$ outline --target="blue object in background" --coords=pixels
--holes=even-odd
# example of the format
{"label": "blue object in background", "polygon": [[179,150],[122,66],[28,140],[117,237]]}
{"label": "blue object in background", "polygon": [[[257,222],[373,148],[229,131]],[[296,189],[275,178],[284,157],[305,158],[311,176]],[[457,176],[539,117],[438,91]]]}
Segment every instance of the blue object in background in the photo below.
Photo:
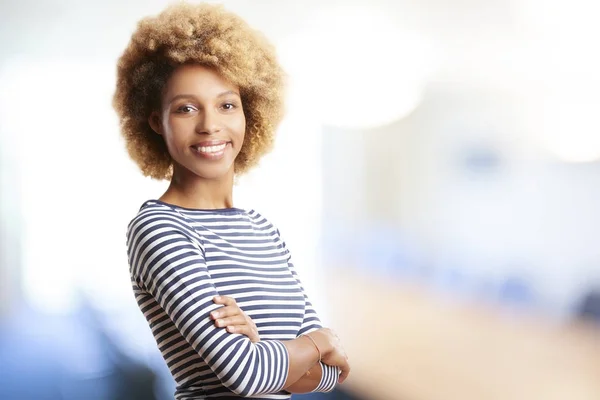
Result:
{"label": "blue object in background", "polygon": [[524,307],[531,306],[534,302],[534,296],[531,284],[529,281],[522,277],[514,276],[510,276],[503,281],[500,286],[499,299],[502,303],[513,306]]}
{"label": "blue object in background", "polygon": [[291,400],[370,400],[365,398],[360,398],[340,390],[337,389],[329,393],[315,393],[299,395],[293,395]]}
{"label": "blue object in background", "polygon": [[586,320],[594,322],[600,324],[600,289],[596,290],[593,290],[588,293],[584,295],[578,310],[577,314]]}
{"label": "blue object in background", "polygon": [[25,307],[15,310],[13,316],[1,321],[0,330],[0,399],[7,400],[155,400],[155,375],[153,371],[141,363],[125,355],[114,343],[94,317],[94,310],[84,305],[77,314],[65,316],[44,315]]}

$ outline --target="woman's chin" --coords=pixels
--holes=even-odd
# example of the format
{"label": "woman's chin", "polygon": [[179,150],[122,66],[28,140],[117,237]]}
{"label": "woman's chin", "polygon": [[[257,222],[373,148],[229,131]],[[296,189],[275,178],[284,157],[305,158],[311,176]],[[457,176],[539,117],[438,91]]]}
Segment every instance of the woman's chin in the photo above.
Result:
{"label": "woman's chin", "polygon": [[199,178],[206,180],[215,180],[226,179],[232,176],[233,166],[228,168],[222,165],[218,166],[216,165],[211,167],[195,168],[192,172]]}
{"label": "woman's chin", "polygon": [[175,162],[175,175],[183,178],[187,176],[187,180],[218,180],[222,179],[227,180],[233,175],[234,163],[235,160],[228,157],[217,160],[210,160],[186,159],[185,162]]}

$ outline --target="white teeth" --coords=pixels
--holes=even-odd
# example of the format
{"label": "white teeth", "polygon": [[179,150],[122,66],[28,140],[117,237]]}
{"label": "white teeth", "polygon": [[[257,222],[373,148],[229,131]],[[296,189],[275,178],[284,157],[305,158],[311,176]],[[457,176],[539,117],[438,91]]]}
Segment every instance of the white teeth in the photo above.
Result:
{"label": "white teeth", "polygon": [[226,146],[226,144],[220,144],[222,145],[210,146],[195,146],[195,147],[199,152],[206,153],[212,153],[222,151]]}

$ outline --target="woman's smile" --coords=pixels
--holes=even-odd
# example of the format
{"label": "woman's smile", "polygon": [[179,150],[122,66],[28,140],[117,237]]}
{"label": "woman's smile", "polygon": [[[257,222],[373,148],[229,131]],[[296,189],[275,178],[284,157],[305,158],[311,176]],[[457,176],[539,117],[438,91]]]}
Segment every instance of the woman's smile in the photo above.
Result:
{"label": "woman's smile", "polygon": [[231,141],[222,141],[214,140],[212,141],[205,141],[192,145],[191,147],[195,154],[210,160],[218,160],[223,158],[226,150],[231,147]]}

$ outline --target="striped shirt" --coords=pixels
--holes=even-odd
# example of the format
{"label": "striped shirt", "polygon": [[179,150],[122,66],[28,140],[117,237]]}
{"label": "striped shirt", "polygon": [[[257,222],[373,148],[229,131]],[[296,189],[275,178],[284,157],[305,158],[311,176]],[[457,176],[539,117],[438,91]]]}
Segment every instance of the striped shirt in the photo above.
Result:
{"label": "striped shirt", "polygon": [[[290,254],[275,227],[257,212],[234,208],[211,210],[186,209],[156,200],[144,202],[136,217],[130,222],[127,232],[127,244],[132,286],[136,300],[150,327],[159,348],[177,384],[175,399],[194,399],[251,397],[261,399],[288,399],[292,396],[283,389],[289,366],[289,355],[281,340],[289,340],[322,327],[319,319],[304,291],[290,258]],[[217,328],[209,316],[210,311],[223,307],[212,302],[215,295],[226,295],[234,298],[239,306],[256,324],[261,340],[253,344],[245,335],[228,333],[224,328]],[[334,389],[340,369],[322,364],[322,379],[315,391],[326,392]]]}

